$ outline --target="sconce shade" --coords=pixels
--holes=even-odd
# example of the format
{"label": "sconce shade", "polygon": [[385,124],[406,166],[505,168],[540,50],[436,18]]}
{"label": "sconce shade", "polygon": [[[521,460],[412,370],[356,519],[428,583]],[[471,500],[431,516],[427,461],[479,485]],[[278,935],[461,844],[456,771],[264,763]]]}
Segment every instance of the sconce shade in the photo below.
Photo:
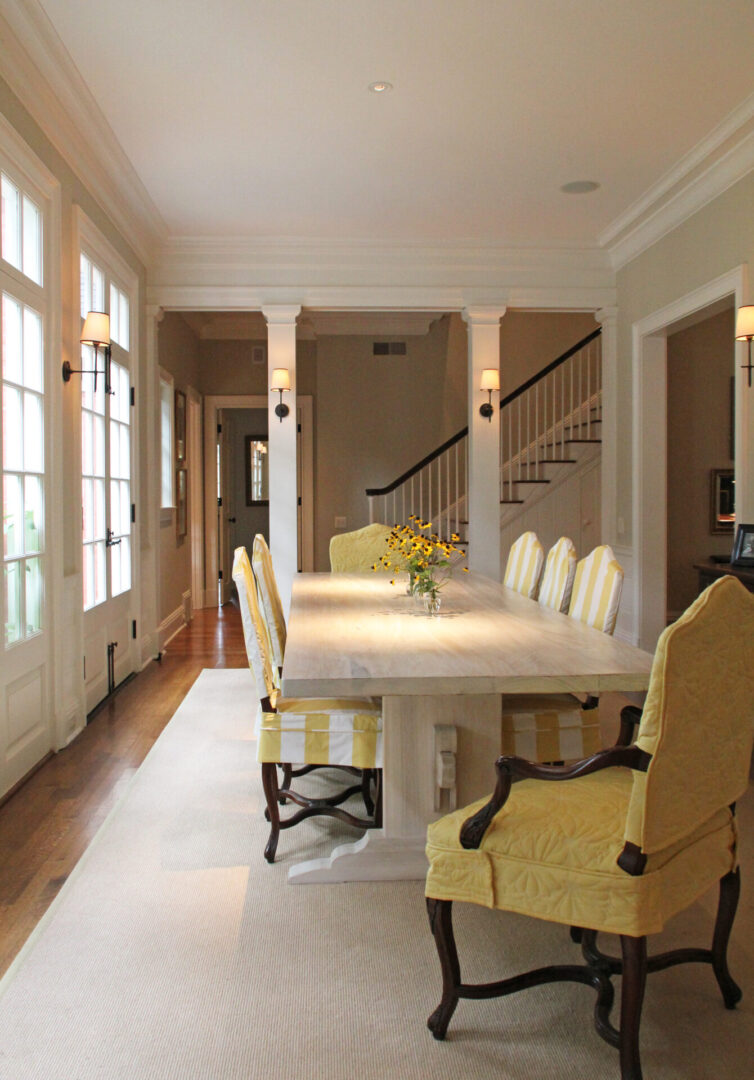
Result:
{"label": "sconce shade", "polygon": [[291,389],[289,369],[273,369],[270,389],[273,391],[288,391]]}
{"label": "sconce shade", "polygon": [[96,345],[110,345],[110,318],[108,314],[102,312],[90,311],[87,315],[85,320],[80,339],[81,344]]}
{"label": "sconce shade", "polygon": [[481,379],[480,391],[498,391],[500,387],[499,369],[483,369]]}
{"label": "sconce shade", "polygon": [[743,341],[751,339],[754,335],[754,305],[745,305],[738,308],[735,334],[736,340]]}

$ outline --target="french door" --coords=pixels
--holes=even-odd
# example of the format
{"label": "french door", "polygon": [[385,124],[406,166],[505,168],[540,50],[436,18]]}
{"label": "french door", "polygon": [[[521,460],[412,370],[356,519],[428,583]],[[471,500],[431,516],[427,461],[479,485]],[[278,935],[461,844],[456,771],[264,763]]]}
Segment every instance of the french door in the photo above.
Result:
{"label": "french door", "polygon": [[111,343],[110,386],[106,388],[103,358],[90,346],[81,346],[81,367],[85,372],[97,369],[97,375],[84,373],[81,377],[82,485],[82,565],[84,624],[84,681],[88,713],[134,670],[136,657],[134,612],[132,531],[136,512],[132,500],[132,464],[133,454],[130,338],[131,307],[129,295],[108,271],[107,266],[88,250],[81,250],[81,323],[90,310],[109,313]]}

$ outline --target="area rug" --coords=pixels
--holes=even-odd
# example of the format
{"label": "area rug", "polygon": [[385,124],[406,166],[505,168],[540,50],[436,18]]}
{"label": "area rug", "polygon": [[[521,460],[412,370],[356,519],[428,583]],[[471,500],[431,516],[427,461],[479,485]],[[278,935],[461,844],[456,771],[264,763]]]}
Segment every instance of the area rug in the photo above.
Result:
{"label": "area rug", "polygon": [[[461,1002],[444,1044],[433,1041],[425,1022],[440,998],[439,968],[427,925],[421,882],[319,886],[286,884],[290,863],[325,854],[353,833],[336,823],[312,820],[281,836],[278,863],[268,867],[262,854],[267,833],[252,728],[256,704],[248,670],[212,670],[202,673],[0,986],[0,1077],[4,1080],[331,1080],[397,1080],[619,1077],[617,1052],[598,1039],[591,1026],[593,991],[577,985],[548,986],[495,1002]],[[641,1036],[646,1080],[689,1080],[748,1076],[754,1035],[751,902],[743,906],[730,954],[734,973],[744,986],[744,1003],[733,1013],[724,1010],[709,968],[695,965],[656,975],[650,981]],[[576,953],[565,928],[466,906],[457,908],[456,926],[465,978],[489,981],[545,962],[573,962]],[[706,899],[674,922],[661,944],[666,948],[690,935],[705,944],[712,931],[708,911],[715,898]]]}

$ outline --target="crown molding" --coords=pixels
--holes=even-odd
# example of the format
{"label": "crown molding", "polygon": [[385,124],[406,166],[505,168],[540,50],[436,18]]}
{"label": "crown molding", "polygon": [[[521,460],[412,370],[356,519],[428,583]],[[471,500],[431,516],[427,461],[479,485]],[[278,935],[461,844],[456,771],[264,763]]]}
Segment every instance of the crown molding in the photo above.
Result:
{"label": "crown molding", "polygon": [[613,268],[618,270],[754,169],[754,93],[748,97],[656,183],[609,225],[598,237],[598,244],[608,252]]}
{"label": "crown molding", "polygon": [[0,69],[12,90],[146,266],[150,264],[155,247],[168,237],[167,227],[44,11],[37,0],[16,0],[12,3],[3,3],[0,15]]}

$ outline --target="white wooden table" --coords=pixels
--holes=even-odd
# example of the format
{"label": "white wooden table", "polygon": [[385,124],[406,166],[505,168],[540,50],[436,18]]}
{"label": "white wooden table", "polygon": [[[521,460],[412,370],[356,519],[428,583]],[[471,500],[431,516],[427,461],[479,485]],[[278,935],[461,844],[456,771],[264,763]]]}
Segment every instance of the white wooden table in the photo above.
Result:
{"label": "white wooden table", "polygon": [[443,590],[441,615],[429,618],[415,599],[407,596],[401,579],[392,587],[387,574],[302,574],[294,580],[281,689],[286,696],[374,695],[382,697],[384,734],[383,829],[369,831],[355,843],[338,846],[330,857],[291,867],[289,881],[305,882],[423,878],[427,869],[424,851],[427,824],[441,814],[435,810],[435,725],[453,725],[457,735],[457,804],[461,806],[492,791],[495,782],[494,763],[500,752],[502,693],[641,691],[648,686],[652,657],[645,652],[537,604],[487,578],[459,572]]}

